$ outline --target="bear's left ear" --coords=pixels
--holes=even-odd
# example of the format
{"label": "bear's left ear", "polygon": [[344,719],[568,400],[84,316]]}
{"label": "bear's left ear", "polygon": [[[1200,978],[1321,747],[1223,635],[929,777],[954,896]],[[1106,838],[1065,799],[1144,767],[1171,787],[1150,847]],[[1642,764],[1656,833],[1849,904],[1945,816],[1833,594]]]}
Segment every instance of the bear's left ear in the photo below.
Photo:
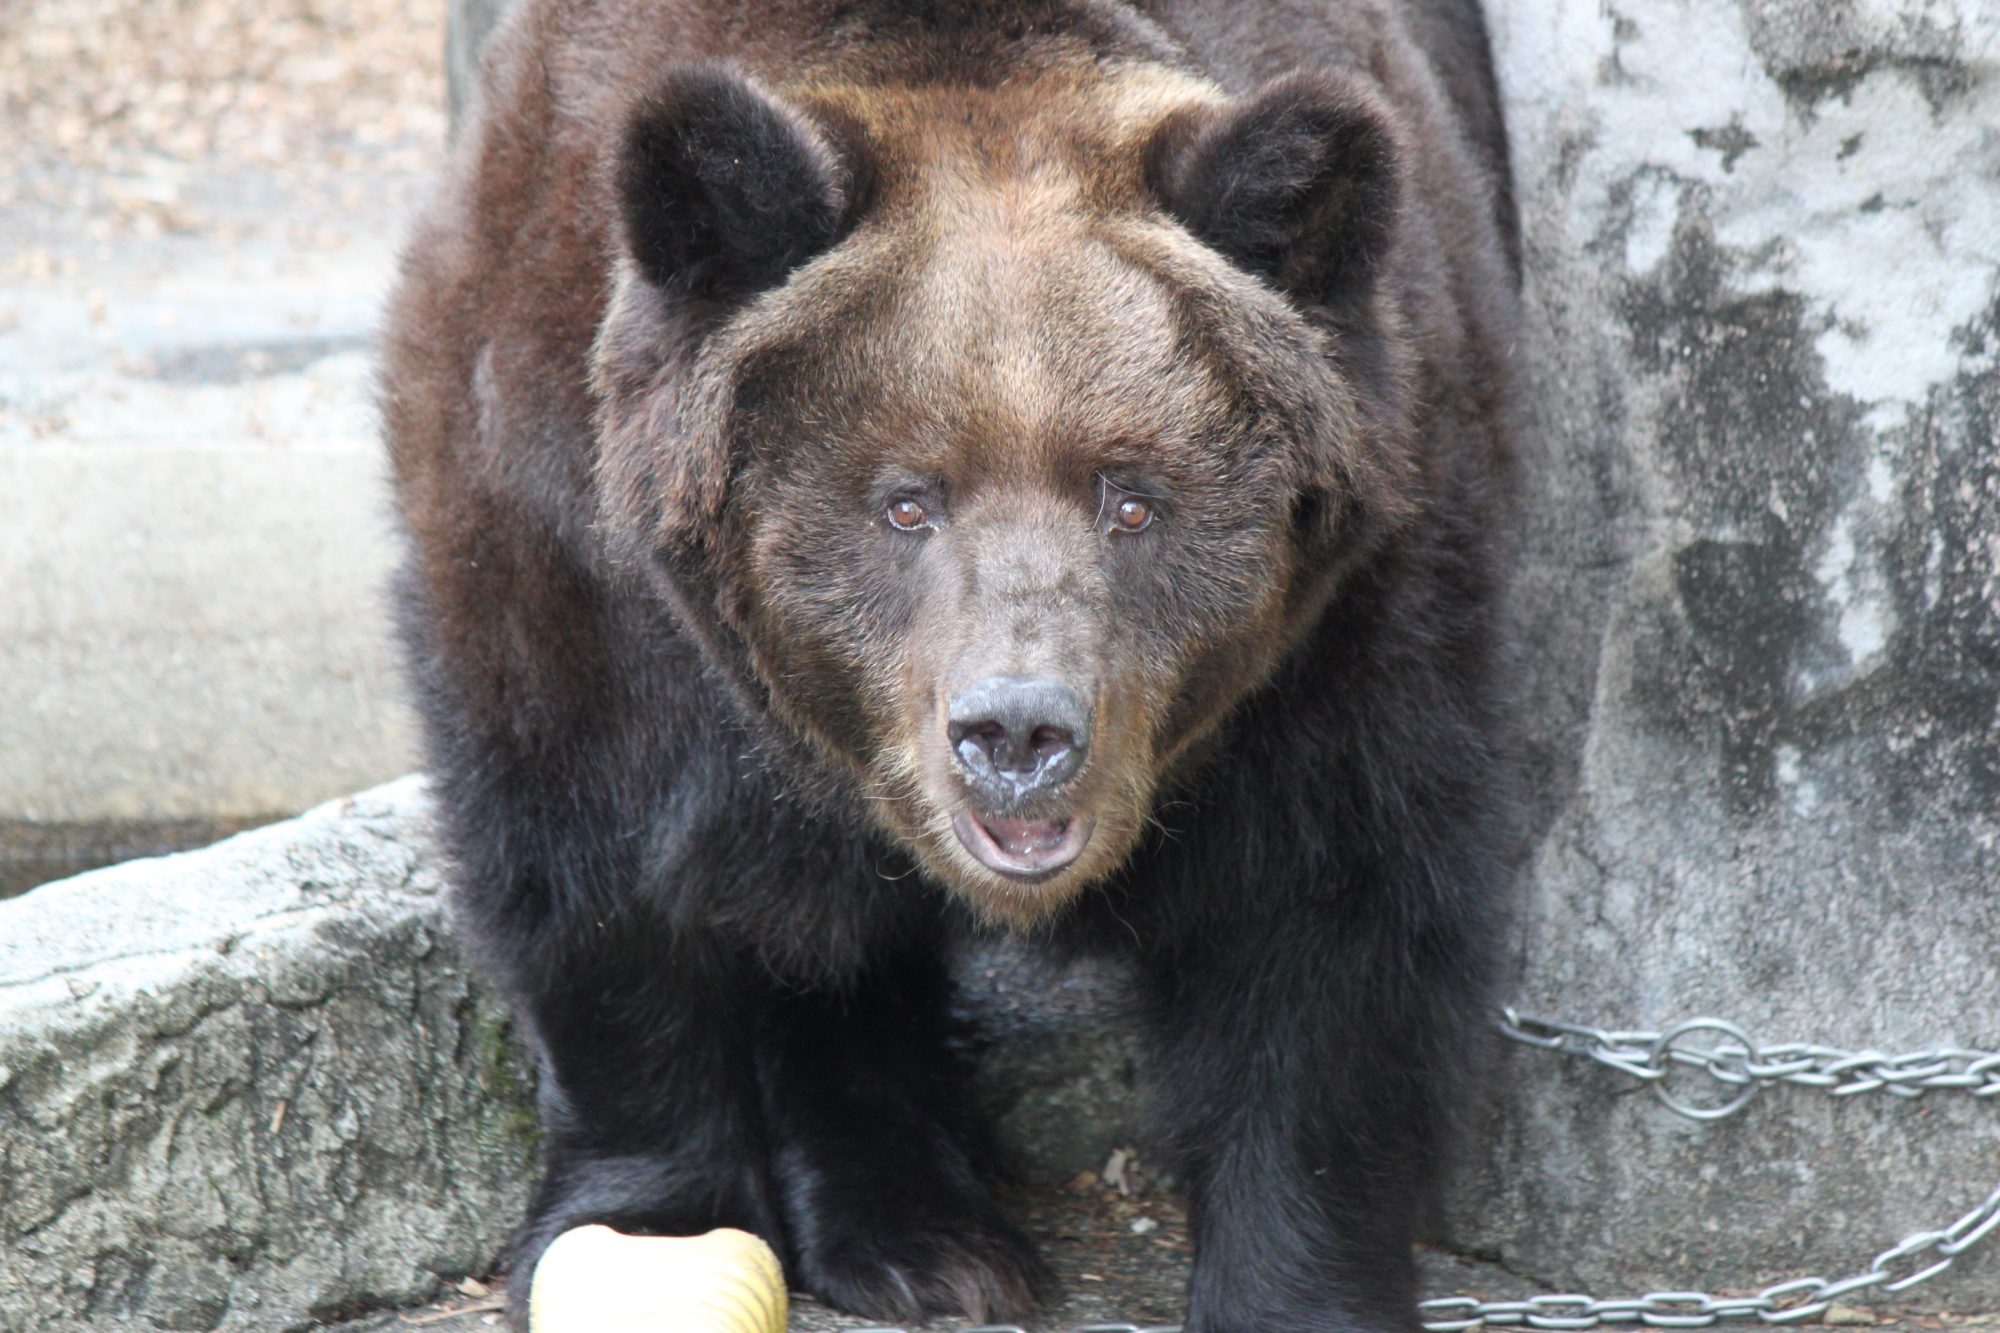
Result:
{"label": "bear's left ear", "polygon": [[1299,72],[1276,80],[1236,102],[1175,115],[1157,133],[1149,160],[1150,185],[1163,204],[1191,233],[1236,264],[1309,302],[1336,304],[1366,292],[1393,235],[1400,192],[1400,158],[1389,114],[1374,97],[1350,81],[1328,73]]}
{"label": "bear's left ear", "polygon": [[744,298],[780,283],[792,270],[837,243],[851,223],[861,173],[859,145],[836,142],[831,130],[777,99],[740,73],[722,64],[696,64],[671,69],[631,115],[617,149],[615,183],[625,243],[640,270],[653,285],[700,301]]}

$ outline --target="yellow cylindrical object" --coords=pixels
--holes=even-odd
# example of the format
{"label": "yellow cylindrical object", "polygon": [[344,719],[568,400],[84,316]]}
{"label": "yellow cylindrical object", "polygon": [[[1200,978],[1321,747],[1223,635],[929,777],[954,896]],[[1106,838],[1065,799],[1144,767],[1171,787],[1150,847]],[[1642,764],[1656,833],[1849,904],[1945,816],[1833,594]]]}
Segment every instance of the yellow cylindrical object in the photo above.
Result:
{"label": "yellow cylindrical object", "polygon": [[564,1232],[545,1252],[533,1272],[529,1312],[534,1333],[786,1333],[788,1294],[778,1259],[766,1243],[749,1233],[727,1228],[692,1237],[629,1236],[597,1224]]}

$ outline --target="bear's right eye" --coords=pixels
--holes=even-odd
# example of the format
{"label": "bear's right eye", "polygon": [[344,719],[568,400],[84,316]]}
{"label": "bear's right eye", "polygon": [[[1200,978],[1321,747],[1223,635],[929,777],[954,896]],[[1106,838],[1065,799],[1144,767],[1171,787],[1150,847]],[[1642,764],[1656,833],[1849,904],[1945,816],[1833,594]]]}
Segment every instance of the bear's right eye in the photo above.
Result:
{"label": "bear's right eye", "polygon": [[1144,531],[1154,521],[1154,507],[1145,500],[1134,497],[1124,499],[1116,508],[1113,514],[1113,524],[1117,531],[1133,534]]}
{"label": "bear's right eye", "polygon": [[918,531],[930,526],[929,516],[923,505],[914,499],[906,497],[890,502],[885,511],[885,516],[891,525],[901,531],[911,532]]}

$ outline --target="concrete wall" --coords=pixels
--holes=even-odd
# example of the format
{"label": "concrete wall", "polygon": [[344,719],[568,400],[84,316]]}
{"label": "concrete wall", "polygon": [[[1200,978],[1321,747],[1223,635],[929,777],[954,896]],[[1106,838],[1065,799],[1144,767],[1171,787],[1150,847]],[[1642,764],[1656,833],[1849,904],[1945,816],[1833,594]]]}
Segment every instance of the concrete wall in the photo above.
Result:
{"label": "concrete wall", "polygon": [[[274,446],[227,438],[92,440],[0,452],[0,618],[11,630],[0,642],[0,711],[8,735],[0,750],[0,820],[46,823],[188,820],[285,812],[385,777],[410,761],[394,658],[388,647],[383,586],[393,554],[379,448],[360,420],[351,438],[290,440]],[[357,376],[366,356],[357,350],[344,356]]]}
{"label": "concrete wall", "polygon": [[[271,326],[192,345],[171,343],[136,359],[18,332],[0,336],[0,365],[18,350],[0,396],[56,418],[61,427],[38,439],[8,439],[0,409],[0,894],[125,855],[184,847],[409,770],[417,756],[388,625],[385,585],[396,551],[367,381],[373,310],[319,313],[332,331],[301,339],[267,289],[243,298]],[[378,290],[389,266],[386,242],[366,285]]]}
{"label": "concrete wall", "polygon": [[[1956,1044],[2000,1050],[2000,448],[2000,8],[1909,0],[1622,0],[1490,5],[1527,230],[1529,322],[1523,347],[1540,419],[1525,463],[1529,499],[1520,588],[1543,827],[1517,943],[1524,1003],[1571,1019],[1636,1028],[1714,1012],[1764,1039],[1899,1050]],[[1879,1096],[1840,1103],[1794,1088],[1766,1093],[1732,1122],[1705,1128],[1677,1119],[1611,1071],[1517,1050],[1503,1063],[1483,1182],[1459,1217],[1458,1239],[1562,1286],[1757,1285],[1799,1272],[1851,1273],[1904,1233],[1951,1222],[2000,1182],[2000,1105],[1937,1093],[1918,1106]],[[1913,1297],[2000,1306],[2000,1266],[1989,1251]]]}

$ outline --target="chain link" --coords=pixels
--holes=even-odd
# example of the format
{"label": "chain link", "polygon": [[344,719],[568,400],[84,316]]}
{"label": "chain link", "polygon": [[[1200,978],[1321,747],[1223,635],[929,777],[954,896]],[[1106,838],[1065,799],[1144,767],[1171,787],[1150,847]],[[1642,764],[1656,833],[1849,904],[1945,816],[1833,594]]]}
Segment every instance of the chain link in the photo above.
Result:
{"label": "chain link", "polygon": [[[1735,1023],[1713,1018],[1693,1018],[1660,1031],[1607,1029],[1526,1014],[1508,1006],[1500,1012],[1499,1032],[1527,1046],[1589,1058],[1649,1085],[1664,1105],[1687,1118],[1710,1121],[1736,1114],[1764,1086],[1783,1082],[1845,1097],[1876,1091],[1912,1099],[1932,1090],[1960,1091],[1979,1098],[2000,1097],[2000,1053],[1941,1047],[1900,1054],[1798,1043],[1762,1045]],[[1915,1232],[1877,1255],[1863,1272],[1833,1281],[1815,1276],[1787,1280],[1740,1298],[1671,1290],[1627,1298],[1602,1299],[1580,1294],[1551,1294],[1515,1301],[1487,1302],[1464,1296],[1427,1300],[1418,1307],[1428,1333],[1463,1333],[1488,1327],[1583,1330],[1618,1324],[1668,1329],[1706,1328],[1725,1320],[1755,1319],[1770,1326],[1803,1323],[1820,1318],[1842,1298],[1869,1290],[1896,1295],[1936,1276],[2000,1227],[1999,1184],[1984,1201],[1941,1230]],[[1670,1077],[1677,1067],[1701,1071],[1724,1089],[1723,1100],[1697,1105],[1670,1088]],[[1107,1323],[1079,1326],[1068,1333],[1180,1333],[1180,1326]],[[958,1333],[1028,1333],[1018,1325],[978,1325]],[[899,1327],[874,1326],[849,1333],[907,1333]],[[1683,1037],[1710,1033],[1708,1045],[1682,1045]]]}

